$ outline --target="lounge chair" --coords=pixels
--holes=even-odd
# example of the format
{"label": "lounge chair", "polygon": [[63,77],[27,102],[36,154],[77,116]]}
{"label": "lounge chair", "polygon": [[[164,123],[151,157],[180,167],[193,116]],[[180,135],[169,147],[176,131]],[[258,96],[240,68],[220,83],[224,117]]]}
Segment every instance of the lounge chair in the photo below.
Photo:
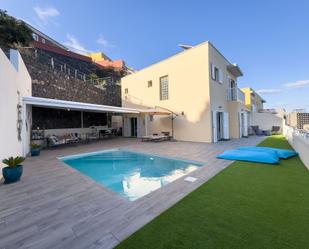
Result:
{"label": "lounge chair", "polygon": [[143,136],[142,139],[143,142],[149,142],[147,141],[156,142],[160,142],[169,140],[172,137],[162,134],[152,134],[154,135],[147,136]]}
{"label": "lounge chair", "polygon": [[66,144],[66,143],[65,139],[59,136],[53,135],[51,135],[47,137],[48,141],[48,146],[52,147],[61,145]]}

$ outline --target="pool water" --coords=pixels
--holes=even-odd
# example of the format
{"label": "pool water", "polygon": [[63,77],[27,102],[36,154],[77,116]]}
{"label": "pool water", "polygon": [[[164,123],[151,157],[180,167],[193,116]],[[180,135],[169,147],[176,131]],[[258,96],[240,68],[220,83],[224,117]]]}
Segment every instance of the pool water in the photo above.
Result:
{"label": "pool water", "polygon": [[90,177],[100,184],[125,197],[132,201],[144,196],[153,191],[158,189],[191,172],[204,164],[192,161],[181,160],[130,151],[115,149],[116,150],[111,150],[58,158],[60,159],[73,168]]}

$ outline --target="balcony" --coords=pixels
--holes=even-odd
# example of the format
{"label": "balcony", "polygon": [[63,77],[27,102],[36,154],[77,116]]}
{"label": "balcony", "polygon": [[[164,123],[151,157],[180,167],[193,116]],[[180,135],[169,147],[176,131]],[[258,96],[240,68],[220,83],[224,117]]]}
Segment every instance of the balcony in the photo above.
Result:
{"label": "balcony", "polygon": [[245,103],[245,95],[240,89],[235,87],[236,88],[228,88],[227,91],[227,100],[230,101],[237,101],[243,103]]}

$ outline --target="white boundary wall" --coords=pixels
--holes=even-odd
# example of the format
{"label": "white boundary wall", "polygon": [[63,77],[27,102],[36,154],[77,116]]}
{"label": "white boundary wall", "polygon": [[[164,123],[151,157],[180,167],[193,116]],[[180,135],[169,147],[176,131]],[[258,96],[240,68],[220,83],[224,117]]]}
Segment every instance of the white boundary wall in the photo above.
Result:
{"label": "white boundary wall", "polygon": [[[31,96],[31,79],[26,67],[18,51],[14,50],[10,50],[10,61],[0,48],[0,121],[0,169],[3,167],[2,160],[7,157],[12,156],[21,156],[28,152],[23,150],[25,148],[29,149],[29,145],[30,141],[30,126],[31,110],[30,108],[26,108],[22,101],[22,97],[27,96]],[[23,120],[21,134],[22,140],[18,140],[17,122],[18,118],[17,106],[18,104],[22,105],[21,113],[21,117],[27,117]],[[2,174],[2,169],[0,171],[0,179]]]}
{"label": "white boundary wall", "polygon": [[307,132],[307,135],[303,133],[303,134],[298,131],[298,130],[293,128],[289,126],[283,125],[283,133],[286,138],[292,147],[298,152],[301,159],[307,168],[309,169],[309,135]]}

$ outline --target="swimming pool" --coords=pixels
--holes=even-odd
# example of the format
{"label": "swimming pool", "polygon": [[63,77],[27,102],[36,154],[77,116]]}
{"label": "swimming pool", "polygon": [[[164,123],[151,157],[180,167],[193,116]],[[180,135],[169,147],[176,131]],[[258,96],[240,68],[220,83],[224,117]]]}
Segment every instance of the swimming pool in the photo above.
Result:
{"label": "swimming pool", "polygon": [[204,165],[203,163],[192,161],[182,160],[154,155],[119,149],[112,149],[114,150],[109,150],[91,153],[69,156],[58,158],[71,167],[90,177],[100,184],[125,197],[132,201],[146,195],[151,192],[164,186]]}

